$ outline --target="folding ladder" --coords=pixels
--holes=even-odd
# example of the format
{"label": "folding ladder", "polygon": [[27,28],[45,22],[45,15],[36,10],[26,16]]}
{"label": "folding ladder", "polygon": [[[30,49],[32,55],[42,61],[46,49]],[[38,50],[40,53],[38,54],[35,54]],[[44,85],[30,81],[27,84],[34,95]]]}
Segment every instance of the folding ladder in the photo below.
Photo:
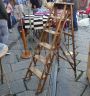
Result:
{"label": "folding ladder", "polygon": [[[53,7],[52,13],[51,13],[50,17],[49,17],[45,27],[42,33],[39,41],[36,48],[35,49],[34,55],[32,55],[32,59],[29,66],[24,79],[25,81],[28,77],[30,79],[32,75],[36,75],[38,77],[39,81],[36,93],[38,93],[42,92],[46,81],[52,65],[55,55],[58,55],[56,54],[58,49],[59,51],[60,49],[60,44],[63,32],[64,27],[66,22],[69,15],[68,15],[69,13],[67,9],[68,9],[68,6],[73,6],[70,4],[62,3],[58,4],[61,6],[59,6],[61,9],[61,15],[59,16],[57,16],[55,12],[56,10],[56,2]],[[42,63],[43,67],[43,68],[40,69],[40,67],[38,70],[37,66],[38,68],[37,64],[39,64],[36,62],[40,61]],[[48,34],[52,35],[52,39],[51,41],[47,38],[51,37],[47,35],[50,35]],[[53,27],[52,22],[55,21],[56,25],[56,26]],[[45,50],[45,55],[44,53]]]}

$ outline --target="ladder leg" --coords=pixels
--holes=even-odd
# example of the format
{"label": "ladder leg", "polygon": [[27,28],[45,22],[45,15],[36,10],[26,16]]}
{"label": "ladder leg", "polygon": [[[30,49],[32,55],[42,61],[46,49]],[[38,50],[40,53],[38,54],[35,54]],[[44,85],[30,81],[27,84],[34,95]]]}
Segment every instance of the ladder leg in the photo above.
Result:
{"label": "ladder leg", "polygon": [[59,67],[59,47],[57,50],[57,57],[56,55],[58,65]]}
{"label": "ladder leg", "polygon": [[[75,45],[74,36],[74,32],[73,23],[73,19],[72,20],[71,24],[72,30],[71,28],[72,32],[72,40],[73,52],[73,57],[74,65],[74,69],[75,79],[76,77],[76,60],[75,49]],[[71,5],[71,14],[72,12],[71,17],[73,18],[73,13],[73,9]]]}
{"label": "ladder leg", "polygon": [[24,80],[29,79],[31,79],[32,73],[29,69],[28,70],[25,76]]}
{"label": "ladder leg", "polygon": [[48,72],[45,73],[46,75],[44,79],[43,80],[39,80],[39,82],[36,94],[41,93],[43,89],[47,79],[48,75],[51,65],[52,64],[47,64],[47,70],[46,71]]}
{"label": "ladder leg", "polygon": [[37,89],[36,94],[38,94],[42,92],[42,80],[40,78]]}

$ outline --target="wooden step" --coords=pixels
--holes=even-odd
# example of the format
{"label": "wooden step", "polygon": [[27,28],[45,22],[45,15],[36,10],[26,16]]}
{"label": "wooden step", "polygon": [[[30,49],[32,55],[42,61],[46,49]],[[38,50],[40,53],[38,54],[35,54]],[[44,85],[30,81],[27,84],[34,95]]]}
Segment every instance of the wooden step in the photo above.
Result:
{"label": "wooden step", "polygon": [[[43,64],[47,64],[46,63],[46,58],[40,55],[35,55],[34,57],[38,60],[40,60]],[[50,63],[50,59],[49,61],[47,63]]]}
{"label": "wooden step", "polygon": [[56,19],[61,19],[60,16],[57,16],[51,15],[51,18]]}
{"label": "wooden step", "polygon": [[73,55],[73,52],[71,51],[67,52],[67,50],[65,53],[68,57],[70,54]]}
{"label": "wooden step", "polygon": [[41,42],[40,44],[39,42],[39,45],[44,47],[50,50],[50,49],[54,49],[55,47],[53,45],[53,47],[49,44],[45,42]]}
{"label": "wooden step", "polygon": [[68,22],[69,20],[70,22],[70,19],[66,19],[68,20],[65,19],[65,16],[64,15],[61,19],[61,16],[51,16],[52,19],[61,20],[61,21],[65,21],[65,20]]}
{"label": "wooden step", "polygon": [[45,32],[51,33],[51,34],[55,35],[59,35],[61,33],[54,32],[56,31],[46,29]]}
{"label": "wooden step", "polygon": [[44,74],[42,78],[42,72],[40,70],[33,66],[34,67],[30,67],[31,72],[36,75],[39,79],[44,79],[45,77],[45,76]]}
{"label": "wooden step", "polygon": [[[68,53],[67,50],[65,53],[67,56],[71,56],[69,55],[73,56],[73,51],[69,51]],[[75,52],[75,56],[77,56],[79,53],[80,52]]]}
{"label": "wooden step", "polygon": [[72,33],[70,32],[64,32],[65,35],[72,36]]}

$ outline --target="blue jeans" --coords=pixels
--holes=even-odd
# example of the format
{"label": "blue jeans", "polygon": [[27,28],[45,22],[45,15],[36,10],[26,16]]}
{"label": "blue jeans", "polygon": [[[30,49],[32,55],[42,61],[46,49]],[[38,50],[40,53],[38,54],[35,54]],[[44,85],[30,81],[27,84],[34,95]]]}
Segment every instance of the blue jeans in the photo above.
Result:
{"label": "blue jeans", "polygon": [[7,44],[8,40],[7,42],[9,33],[8,31],[8,28],[7,21],[3,19],[0,19],[0,43],[2,43]]}

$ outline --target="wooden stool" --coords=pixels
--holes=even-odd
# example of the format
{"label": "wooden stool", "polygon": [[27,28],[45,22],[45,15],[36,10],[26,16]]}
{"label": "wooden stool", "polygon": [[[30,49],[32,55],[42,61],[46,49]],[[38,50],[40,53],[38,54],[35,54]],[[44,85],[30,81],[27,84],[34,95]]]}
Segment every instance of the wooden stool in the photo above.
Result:
{"label": "wooden stool", "polygon": [[3,70],[1,62],[1,59],[4,55],[5,57],[6,52],[7,54],[8,49],[7,45],[0,43],[0,65],[1,77],[1,82],[3,85]]}

